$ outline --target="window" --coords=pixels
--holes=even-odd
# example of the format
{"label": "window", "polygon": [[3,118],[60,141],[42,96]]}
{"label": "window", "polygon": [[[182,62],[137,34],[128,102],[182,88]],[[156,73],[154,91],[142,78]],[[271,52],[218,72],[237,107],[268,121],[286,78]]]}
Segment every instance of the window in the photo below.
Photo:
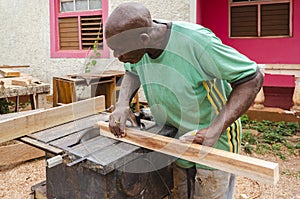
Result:
{"label": "window", "polygon": [[263,37],[274,36],[285,37],[292,36],[291,25],[291,10],[292,0],[230,0],[230,37]]}
{"label": "window", "polygon": [[87,54],[92,48],[96,40],[97,47],[101,53],[101,57],[109,57],[109,51],[105,43],[103,36],[103,29],[107,16],[107,0],[50,0],[50,25],[51,47],[51,57],[58,57],[65,58],[69,57],[76,58],[85,58]]}

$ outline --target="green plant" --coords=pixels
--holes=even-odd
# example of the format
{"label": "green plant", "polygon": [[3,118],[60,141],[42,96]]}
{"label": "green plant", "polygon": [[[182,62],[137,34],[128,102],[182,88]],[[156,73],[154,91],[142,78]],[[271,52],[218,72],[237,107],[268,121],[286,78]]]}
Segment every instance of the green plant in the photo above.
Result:
{"label": "green plant", "polygon": [[252,131],[247,130],[249,131],[245,131],[242,135],[242,142],[248,142],[250,144],[257,144],[257,142],[258,142],[256,137],[250,132]]}
{"label": "green plant", "polygon": [[[98,46],[99,42],[98,41],[100,37],[100,32],[98,32],[97,37],[98,38],[94,41],[93,48],[93,52],[87,57],[87,61],[85,65],[85,73],[87,73],[91,71],[91,67],[97,66],[96,65],[97,63],[96,58],[100,58],[101,57],[101,53],[98,50]],[[90,53],[90,51],[87,52]]]}
{"label": "green plant", "polygon": [[244,148],[244,151],[249,154],[251,154],[253,150],[253,147],[247,142],[243,144]]}
{"label": "green plant", "polygon": [[240,119],[241,119],[241,122],[243,126],[246,126],[249,122],[249,117],[245,114],[243,114]]}
{"label": "green plant", "polygon": [[30,105],[30,102],[28,101],[24,103],[21,103],[20,101],[19,106],[24,109],[25,108]]}
{"label": "green plant", "polygon": [[286,160],[286,155],[281,152],[277,152],[276,155],[280,157],[280,159],[285,160]]}
{"label": "green plant", "polygon": [[284,143],[286,142],[286,138],[278,133],[271,130],[269,131],[268,131],[265,133],[263,133],[262,140],[262,142],[270,144],[279,143]]}
{"label": "green plant", "polygon": [[277,143],[273,144],[272,145],[272,149],[276,151],[280,151],[282,146],[281,144]]}
{"label": "green plant", "polygon": [[[99,43],[100,34],[101,26],[98,33],[97,32],[97,37],[94,42],[93,45],[92,50],[92,52],[90,47],[89,49],[86,56],[85,60],[84,69],[84,73],[88,73],[91,72],[91,67],[95,67],[97,63],[97,62],[96,58],[100,58],[101,56],[101,54],[98,49]],[[87,88],[86,85],[82,85],[84,86],[77,86],[76,88],[76,92],[78,95],[78,99],[81,99],[86,98],[85,94],[84,94]],[[88,84],[87,86],[89,86]]]}
{"label": "green plant", "polygon": [[256,148],[255,152],[259,154],[267,154],[271,149],[271,148],[268,144],[262,143],[261,143],[257,145]]}
{"label": "green plant", "polygon": [[[265,154],[269,153],[274,154],[278,156],[285,161],[286,158],[285,151],[288,151],[290,155],[295,155],[300,154],[300,139],[292,139],[293,141],[289,143],[288,138],[294,135],[300,131],[300,127],[299,123],[295,122],[274,122],[266,120],[261,121],[251,120],[245,114],[241,118],[242,126],[243,124],[243,129],[252,129],[258,132],[254,135],[251,131],[247,130],[243,133],[242,142],[243,150],[247,153],[252,152],[255,145],[255,152],[259,154]],[[295,151],[296,148],[299,151]]]}
{"label": "green plant", "polygon": [[0,114],[6,114],[11,112],[9,108],[9,107],[14,105],[15,104],[11,101],[7,101],[7,100],[2,98],[1,100],[0,98]]}
{"label": "green plant", "polygon": [[286,146],[288,150],[291,155],[296,155],[295,151],[295,147],[293,143],[289,142],[286,142],[285,145]]}

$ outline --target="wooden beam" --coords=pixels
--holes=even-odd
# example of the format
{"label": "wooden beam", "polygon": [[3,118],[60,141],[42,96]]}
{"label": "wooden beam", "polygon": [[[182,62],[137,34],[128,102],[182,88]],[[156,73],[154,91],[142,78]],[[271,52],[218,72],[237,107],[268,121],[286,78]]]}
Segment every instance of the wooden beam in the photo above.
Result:
{"label": "wooden beam", "polygon": [[47,109],[43,111],[22,116],[14,118],[10,118],[5,120],[0,120],[0,143],[11,140],[17,138],[42,130],[55,126],[68,122],[104,111],[105,111],[105,96],[99,96],[97,97],[88,99],[58,107]]}
{"label": "wooden beam", "polygon": [[10,165],[11,165],[23,162],[37,158],[45,156],[45,152],[41,150],[31,146],[24,143],[15,143],[17,144],[12,144],[5,146],[1,146],[0,149],[0,167],[7,167]]}
{"label": "wooden beam", "polygon": [[20,74],[22,74],[18,71],[17,71],[10,69],[0,69],[0,74],[4,77],[20,77]]}
{"label": "wooden beam", "polygon": [[131,128],[126,128],[127,136],[123,138],[117,138],[111,133],[109,131],[108,123],[104,122],[98,122],[95,126],[100,127],[100,135],[125,142],[172,156],[218,169],[238,175],[247,177],[269,184],[276,185],[279,179],[279,167],[278,163],[269,162],[259,159],[219,150],[214,148],[191,143],[184,143],[176,139],[155,134]]}
{"label": "wooden beam", "polygon": [[32,138],[26,136],[19,139],[21,140],[21,141],[26,143],[27,144],[40,149],[44,151],[50,152],[57,155],[63,153],[63,150],[62,150],[58,148],[42,142]]}
{"label": "wooden beam", "polygon": [[26,68],[31,66],[28,65],[19,65],[13,66],[7,65],[3,65],[1,66],[0,67],[1,68]]}
{"label": "wooden beam", "polygon": [[25,79],[20,78],[16,79],[12,79],[11,82],[12,85],[21,86],[25,87],[30,85],[31,83],[32,85],[32,80],[30,79]]}

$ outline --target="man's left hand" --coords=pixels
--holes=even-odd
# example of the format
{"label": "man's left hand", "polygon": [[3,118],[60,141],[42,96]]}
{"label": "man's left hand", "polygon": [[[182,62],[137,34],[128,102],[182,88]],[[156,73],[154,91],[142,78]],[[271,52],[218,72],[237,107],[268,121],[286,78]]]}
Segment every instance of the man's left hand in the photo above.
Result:
{"label": "man's left hand", "polygon": [[209,128],[205,128],[197,131],[195,136],[185,136],[184,140],[186,141],[184,142],[192,142],[198,144],[200,144],[206,146],[213,147],[216,142],[217,142],[218,138],[217,136],[207,136],[211,134],[209,132],[208,134]]}

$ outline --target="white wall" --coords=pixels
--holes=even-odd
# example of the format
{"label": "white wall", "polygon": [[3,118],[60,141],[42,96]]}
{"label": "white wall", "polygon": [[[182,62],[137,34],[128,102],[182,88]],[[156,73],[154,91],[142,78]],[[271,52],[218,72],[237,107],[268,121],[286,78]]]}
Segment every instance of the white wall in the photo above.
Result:
{"label": "white wall", "polygon": [[[63,76],[69,74],[80,73],[84,71],[84,63],[85,59],[78,59],[68,58],[64,59],[58,58],[50,58],[50,37],[49,0],[0,0],[0,8],[1,12],[0,17],[0,65],[30,65],[30,68],[18,69],[25,73],[28,73],[52,85],[52,76]],[[170,0],[168,1],[144,0],[139,1],[149,8],[154,18],[158,18],[170,20],[182,20],[189,21],[190,19],[189,1],[185,0]],[[102,59],[98,61],[97,68],[93,69],[96,71],[105,68],[106,64],[111,61],[107,59]],[[120,3],[126,1],[114,0],[109,0],[109,12]],[[121,62],[112,64],[114,69],[123,69]]]}
{"label": "white wall", "polygon": [[[149,9],[151,13],[153,18],[171,20],[178,20],[189,21],[190,13],[189,9],[190,2],[187,0],[166,0],[168,1],[163,0],[157,1],[159,0],[135,0],[135,2],[139,2],[143,4]],[[114,9],[121,2],[130,2],[130,0],[110,0],[109,7],[110,11]]]}

